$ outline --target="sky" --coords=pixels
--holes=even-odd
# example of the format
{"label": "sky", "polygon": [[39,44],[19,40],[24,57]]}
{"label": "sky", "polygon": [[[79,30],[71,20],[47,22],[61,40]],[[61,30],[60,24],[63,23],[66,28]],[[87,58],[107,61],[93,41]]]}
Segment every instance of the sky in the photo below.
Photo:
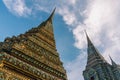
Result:
{"label": "sky", "polygon": [[11,37],[14,35],[16,36],[27,31],[28,30],[39,25],[42,21],[46,20],[54,8],[56,7],[56,10],[53,21],[55,38],[56,42],[56,46],[59,53],[61,59],[64,64],[65,69],[67,70],[67,74],[68,80],[84,80],[82,74],[82,72],[85,68],[86,63],[87,59],[87,54],[86,52],[87,44],[85,35],[84,30],[86,30],[90,38],[94,44],[98,49],[100,53],[104,56],[106,60],[110,63],[109,54],[117,64],[120,64],[120,46],[119,48],[120,40],[120,13],[120,9],[119,4],[120,6],[120,0],[69,0],[0,0],[0,41],[2,42],[7,37]]}

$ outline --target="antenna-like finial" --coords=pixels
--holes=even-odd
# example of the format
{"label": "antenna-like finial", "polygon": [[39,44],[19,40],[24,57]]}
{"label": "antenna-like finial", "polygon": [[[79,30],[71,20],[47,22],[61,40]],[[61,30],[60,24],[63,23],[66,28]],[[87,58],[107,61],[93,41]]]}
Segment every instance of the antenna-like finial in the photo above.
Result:
{"label": "antenna-like finial", "polygon": [[117,65],[113,60],[109,54],[109,57],[113,66],[116,66]]}
{"label": "antenna-like finial", "polygon": [[57,7],[55,7],[51,14],[47,20],[47,21],[51,21],[51,23],[53,18],[56,8]]}

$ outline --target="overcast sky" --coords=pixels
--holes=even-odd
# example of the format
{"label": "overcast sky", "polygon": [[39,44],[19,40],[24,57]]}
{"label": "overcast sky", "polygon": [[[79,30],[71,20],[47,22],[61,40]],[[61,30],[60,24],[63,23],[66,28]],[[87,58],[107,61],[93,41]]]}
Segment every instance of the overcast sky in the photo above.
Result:
{"label": "overcast sky", "polygon": [[86,63],[87,59],[86,46],[86,38],[84,32],[84,30],[86,30],[90,38],[94,44],[98,49],[100,53],[104,56],[106,60],[110,63],[109,55],[112,55],[111,56],[116,63],[120,64],[120,46],[119,48],[120,42],[120,9],[119,4],[120,6],[120,0],[69,0],[0,0],[0,41],[4,41],[5,37],[10,37],[14,35],[18,35],[25,32],[33,27],[38,26],[42,21],[46,20],[54,8],[56,7],[56,10],[53,23],[54,23],[54,30],[56,42],[57,49],[60,55],[60,57],[64,64],[64,66],[67,71],[67,75],[69,80],[84,80],[82,74],[82,72],[85,68]]}

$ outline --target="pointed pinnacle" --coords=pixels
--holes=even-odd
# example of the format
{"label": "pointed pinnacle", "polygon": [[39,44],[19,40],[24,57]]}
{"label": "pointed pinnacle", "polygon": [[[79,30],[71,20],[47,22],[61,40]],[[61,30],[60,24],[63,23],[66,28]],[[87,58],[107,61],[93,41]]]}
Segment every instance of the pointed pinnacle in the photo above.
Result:
{"label": "pointed pinnacle", "polygon": [[52,22],[53,17],[56,9],[56,6],[47,20],[48,22],[50,20]]}
{"label": "pointed pinnacle", "polygon": [[89,38],[85,29],[84,31],[87,38],[88,39]]}
{"label": "pointed pinnacle", "polygon": [[110,55],[109,56],[110,60],[113,61]]}
{"label": "pointed pinnacle", "polygon": [[111,61],[112,65],[117,65],[113,60],[109,54],[109,57]]}
{"label": "pointed pinnacle", "polygon": [[89,37],[88,36],[88,35],[85,29],[84,31],[86,35],[88,44],[92,44],[92,43]]}

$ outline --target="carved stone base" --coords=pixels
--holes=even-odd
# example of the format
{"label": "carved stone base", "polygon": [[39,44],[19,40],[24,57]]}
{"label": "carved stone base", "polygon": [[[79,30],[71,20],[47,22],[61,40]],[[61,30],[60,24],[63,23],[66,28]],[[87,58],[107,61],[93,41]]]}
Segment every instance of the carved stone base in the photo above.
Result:
{"label": "carved stone base", "polygon": [[0,80],[31,80],[23,75],[17,73],[13,71],[8,69],[9,68],[0,67]]}

